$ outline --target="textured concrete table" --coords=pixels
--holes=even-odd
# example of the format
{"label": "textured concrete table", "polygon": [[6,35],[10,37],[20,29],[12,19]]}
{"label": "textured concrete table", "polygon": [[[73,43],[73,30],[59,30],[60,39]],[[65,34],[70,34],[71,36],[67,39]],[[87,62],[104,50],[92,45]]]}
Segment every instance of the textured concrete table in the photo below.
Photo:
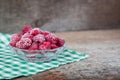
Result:
{"label": "textured concrete table", "polygon": [[120,80],[120,30],[98,30],[94,31],[85,31],[73,32],[55,33],[59,36],[62,37],[66,40],[66,44],[69,48],[77,51],[81,53],[85,53],[89,54],[90,57],[87,59],[82,61],[76,62],[69,64],[61,66],[57,68],[52,69],[48,71],[43,72],[37,75],[29,76],[31,77],[18,78],[15,80]]}

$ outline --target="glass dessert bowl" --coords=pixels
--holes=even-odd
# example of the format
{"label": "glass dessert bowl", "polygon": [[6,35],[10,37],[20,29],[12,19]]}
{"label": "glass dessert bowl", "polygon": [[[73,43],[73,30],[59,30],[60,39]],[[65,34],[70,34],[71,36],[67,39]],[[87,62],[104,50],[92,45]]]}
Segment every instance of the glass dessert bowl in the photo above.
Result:
{"label": "glass dessert bowl", "polygon": [[19,55],[20,58],[26,61],[31,62],[41,62],[48,61],[54,57],[55,57],[61,53],[63,53],[65,46],[64,48],[65,42],[65,40],[61,38],[50,32],[41,30],[42,29],[37,28],[33,28],[30,26],[25,26],[21,32],[20,33],[16,33],[11,36],[11,39],[9,44],[15,54]]}

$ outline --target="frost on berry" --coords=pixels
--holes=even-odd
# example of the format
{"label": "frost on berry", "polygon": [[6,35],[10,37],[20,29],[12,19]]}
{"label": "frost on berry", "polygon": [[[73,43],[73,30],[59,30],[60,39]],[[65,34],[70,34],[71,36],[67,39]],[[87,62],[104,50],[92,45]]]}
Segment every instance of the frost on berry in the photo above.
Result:
{"label": "frost on berry", "polygon": [[42,43],[46,40],[45,39],[44,35],[40,34],[37,35],[33,37],[33,41],[36,42]]}
{"label": "frost on berry", "polygon": [[10,45],[14,47],[15,47],[17,42],[21,39],[21,34],[15,33],[17,34],[13,34],[10,41]]}
{"label": "frost on berry", "polygon": [[30,47],[32,43],[31,39],[27,38],[22,38],[21,40],[16,43],[16,47],[18,48],[25,49],[29,47],[29,45]]}
{"label": "frost on berry", "polygon": [[47,31],[42,31],[41,34],[43,34],[45,36],[51,33]]}
{"label": "frost on berry", "polygon": [[25,33],[30,31],[31,29],[32,31],[32,27],[29,25],[27,25],[23,28],[22,33],[22,34],[26,34]]}
{"label": "frost on berry", "polygon": [[48,48],[45,47],[47,46],[41,45],[39,47],[40,50],[44,50]]}
{"label": "frost on berry", "polygon": [[49,42],[42,42],[44,43],[40,45],[39,48],[40,50],[51,49],[51,43]]}
{"label": "frost on berry", "polygon": [[14,47],[16,46],[17,41],[10,41],[10,45]]}
{"label": "frost on berry", "polygon": [[34,42],[32,44],[28,49],[31,50],[38,50],[39,48],[39,47],[38,43]]}
{"label": "frost on berry", "polygon": [[11,41],[19,41],[21,38],[21,34],[15,33],[17,34],[13,34],[11,38]]}
{"label": "frost on berry", "polygon": [[56,37],[51,39],[51,43],[56,44],[58,42],[58,38]]}
{"label": "frost on berry", "polygon": [[41,30],[39,28],[35,28],[31,30],[30,33],[32,35],[36,35],[41,33]]}
{"label": "frost on berry", "polygon": [[27,38],[32,39],[33,37],[33,35],[32,35],[28,32],[26,33],[23,35],[22,34],[22,38]]}
{"label": "frost on berry", "polygon": [[58,37],[54,34],[51,33],[45,36],[46,40],[54,44],[58,42]]}

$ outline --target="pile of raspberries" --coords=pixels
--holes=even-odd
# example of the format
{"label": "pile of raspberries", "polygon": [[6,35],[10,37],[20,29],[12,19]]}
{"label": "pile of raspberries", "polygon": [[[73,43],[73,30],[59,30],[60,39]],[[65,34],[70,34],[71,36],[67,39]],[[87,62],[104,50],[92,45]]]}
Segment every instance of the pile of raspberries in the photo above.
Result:
{"label": "pile of raspberries", "polygon": [[58,37],[54,34],[47,31],[40,30],[39,28],[33,28],[32,30],[32,27],[28,25],[26,26],[25,26],[21,33],[17,33],[12,35],[10,43],[11,46],[22,49],[31,50],[46,50],[53,49],[63,46],[65,42],[64,39],[62,39]]}

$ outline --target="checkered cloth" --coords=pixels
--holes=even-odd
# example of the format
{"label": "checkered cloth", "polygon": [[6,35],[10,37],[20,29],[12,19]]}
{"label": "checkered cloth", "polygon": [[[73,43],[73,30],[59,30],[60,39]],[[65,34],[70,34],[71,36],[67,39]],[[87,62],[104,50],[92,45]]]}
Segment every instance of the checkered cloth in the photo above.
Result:
{"label": "checkered cloth", "polygon": [[10,35],[8,34],[4,34],[0,33],[0,80],[3,79],[10,79],[20,76],[29,76],[33,74],[37,74],[37,73],[53,68],[61,66],[59,65],[67,64],[72,62],[79,61],[88,57],[88,55],[86,54],[80,54],[74,51],[66,49],[63,54],[58,55],[58,56],[50,61],[44,62],[38,62],[34,63],[26,62],[20,59],[18,55],[14,55],[11,50],[7,45],[9,44],[10,39]]}

